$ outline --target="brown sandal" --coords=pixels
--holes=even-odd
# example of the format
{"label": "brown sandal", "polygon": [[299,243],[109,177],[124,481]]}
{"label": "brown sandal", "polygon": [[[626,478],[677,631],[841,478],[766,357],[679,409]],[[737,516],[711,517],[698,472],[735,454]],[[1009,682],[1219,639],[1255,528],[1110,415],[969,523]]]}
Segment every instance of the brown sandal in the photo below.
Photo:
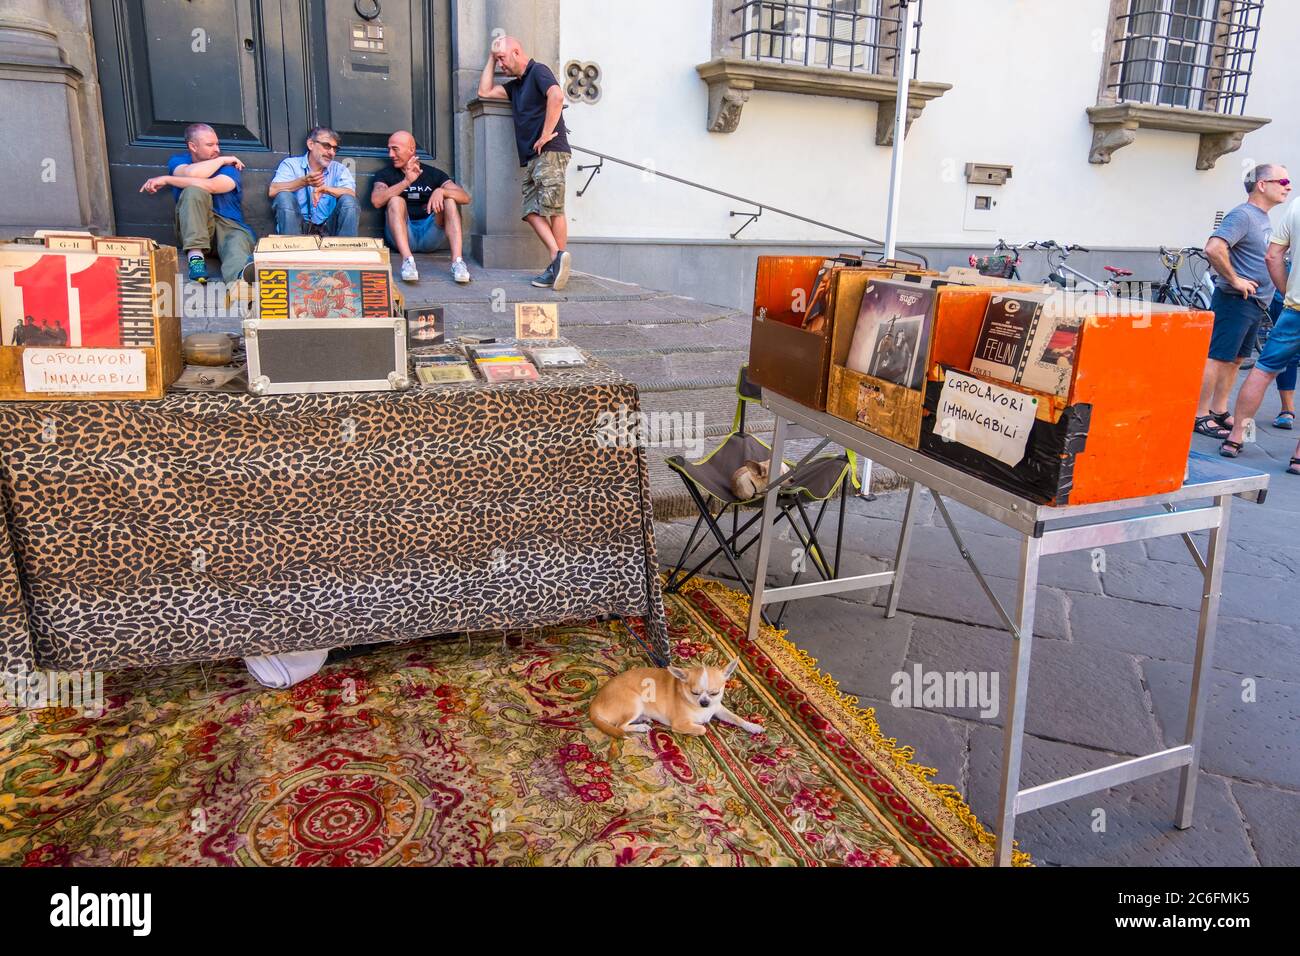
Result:
{"label": "brown sandal", "polygon": [[1243,452],[1244,442],[1236,442],[1226,439],[1222,443],[1220,450],[1220,455],[1227,458],[1236,458]]}
{"label": "brown sandal", "polygon": [[1290,461],[1289,466],[1286,470],[1286,473],[1294,475],[1300,475],[1300,458],[1291,458]]}

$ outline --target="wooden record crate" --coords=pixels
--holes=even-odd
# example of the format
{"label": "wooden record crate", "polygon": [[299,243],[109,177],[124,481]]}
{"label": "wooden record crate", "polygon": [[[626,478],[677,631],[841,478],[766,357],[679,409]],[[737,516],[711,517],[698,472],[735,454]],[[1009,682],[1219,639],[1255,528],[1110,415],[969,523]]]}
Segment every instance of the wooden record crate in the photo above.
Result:
{"label": "wooden record crate", "polygon": [[182,372],[178,259],[176,250],[145,238],[49,233],[39,240],[18,241],[0,246],[0,400],[47,401],[97,399],[159,399]]}
{"label": "wooden record crate", "polygon": [[[831,340],[836,315],[845,310],[855,313],[861,300],[861,284],[843,282],[843,275],[892,277],[898,275],[933,275],[915,263],[900,262],[875,263],[862,259],[863,265],[841,264],[829,269],[825,305],[827,323],[824,332],[814,332],[801,328],[812,299],[819,271],[829,260],[821,256],[760,256],[757,261],[750,341],[749,376],[752,381],[815,410],[826,410],[832,345]],[[855,289],[858,301],[851,301]],[[839,257],[852,262],[855,257]]]}
{"label": "wooden record crate", "polygon": [[[917,275],[907,276],[934,289],[935,303],[925,321],[929,327],[923,328],[919,344],[928,354],[920,356],[921,375],[916,388],[852,369],[847,365],[867,287],[877,278],[893,279],[897,276],[854,270],[839,277],[836,307],[833,320],[827,412],[876,434],[914,449],[919,447],[926,376],[929,366],[929,352],[935,321],[935,311],[943,297],[956,294],[962,301],[986,302],[992,289],[954,284],[949,280]],[[1002,289],[1036,290],[1036,286],[1010,286],[1003,283]]]}

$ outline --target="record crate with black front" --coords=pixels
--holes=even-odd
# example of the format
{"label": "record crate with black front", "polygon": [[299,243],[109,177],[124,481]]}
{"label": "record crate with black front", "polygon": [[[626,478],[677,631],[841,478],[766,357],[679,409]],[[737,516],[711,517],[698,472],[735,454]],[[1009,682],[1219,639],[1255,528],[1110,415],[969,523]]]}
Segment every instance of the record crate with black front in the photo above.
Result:
{"label": "record crate with black front", "polygon": [[831,352],[831,330],[834,315],[844,309],[855,312],[867,277],[900,278],[934,275],[917,264],[897,261],[875,261],[848,254],[829,259],[818,256],[759,256],[757,260],[750,343],[749,376],[753,382],[818,411],[826,408]]}
{"label": "record crate with black front", "polygon": [[1210,312],[1085,293],[939,289],[926,382],[919,449],[925,454],[1036,502],[1058,506],[1134,498],[1178,489],[1184,480],[1194,417],[1213,318]]}

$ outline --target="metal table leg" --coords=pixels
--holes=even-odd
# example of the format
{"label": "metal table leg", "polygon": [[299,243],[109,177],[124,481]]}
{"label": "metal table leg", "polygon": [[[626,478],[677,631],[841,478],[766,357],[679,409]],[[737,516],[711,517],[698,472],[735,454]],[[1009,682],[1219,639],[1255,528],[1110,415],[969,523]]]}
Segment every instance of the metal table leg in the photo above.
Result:
{"label": "metal table leg", "polygon": [[900,597],[904,570],[910,546],[913,512],[918,492],[918,484],[914,481],[909,481],[908,497],[902,521],[902,525],[893,570],[894,577],[890,584],[885,617],[890,618],[895,617]]}
{"label": "metal table leg", "polygon": [[[781,490],[777,478],[779,474],[772,474],[765,494],[759,534],[759,546],[756,558],[755,576],[751,594],[751,607],[747,635],[751,641],[757,638],[762,614],[766,577],[772,542],[771,542],[777,498]],[[775,419],[771,450],[771,462],[783,461],[783,450],[787,426],[786,421],[778,415]]]}
{"label": "metal table leg", "polygon": [[1011,865],[1020,775],[1027,696],[1039,567],[1042,545],[1041,539],[1026,536],[1022,539],[1017,617],[1019,636],[1013,635],[1014,658],[1008,695],[1010,711],[1007,715],[1004,726],[1002,779],[1000,785],[995,854],[995,863],[999,866]]}
{"label": "metal table leg", "polygon": [[1192,746],[1191,761],[1181,769],[1175,821],[1177,828],[1186,829],[1192,825],[1193,807],[1201,753],[1201,740],[1209,681],[1208,669],[1212,663],[1222,585],[1228,530],[1231,495],[1214,498],[1221,515],[1218,526],[1210,530],[1206,566],[1203,572],[1205,585],[1201,602],[1197,646],[1190,693],[1184,741]]}

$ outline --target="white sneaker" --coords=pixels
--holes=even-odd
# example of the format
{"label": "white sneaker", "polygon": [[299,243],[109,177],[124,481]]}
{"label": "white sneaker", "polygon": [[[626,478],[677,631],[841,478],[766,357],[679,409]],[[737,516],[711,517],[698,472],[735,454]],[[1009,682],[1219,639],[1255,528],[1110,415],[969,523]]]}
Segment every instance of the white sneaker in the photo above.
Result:
{"label": "white sneaker", "polygon": [[413,257],[408,257],[402,261],[400,276],[403,281],[412,282],[418,281],[419,276],[415,261]]}
{"label": "white sneaker", "polygon": [[467,266],[462,258],[458,258],[452,262],[451,271],[451,275],[454,281],[459,284],[465,284],[471,282],[471,277]]}

